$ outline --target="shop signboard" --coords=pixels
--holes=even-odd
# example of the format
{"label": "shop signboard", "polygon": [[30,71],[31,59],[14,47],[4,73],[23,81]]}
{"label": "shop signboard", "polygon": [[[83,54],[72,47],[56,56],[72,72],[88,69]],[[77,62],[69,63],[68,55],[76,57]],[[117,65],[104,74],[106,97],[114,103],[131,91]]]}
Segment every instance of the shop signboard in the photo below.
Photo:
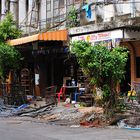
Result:
{"label": "shop signboard", "polygon": [[123,33],[122,30],[115,30],[113,31],[103,32],[99,33],[95,33],[83,35],[72,37],[72,41],[75,41],[82,40],[90,42],[94,45],[101,43],[108,47],[108,48],[117,46],[117,44],[118,46],[120,41],[123,37]]}

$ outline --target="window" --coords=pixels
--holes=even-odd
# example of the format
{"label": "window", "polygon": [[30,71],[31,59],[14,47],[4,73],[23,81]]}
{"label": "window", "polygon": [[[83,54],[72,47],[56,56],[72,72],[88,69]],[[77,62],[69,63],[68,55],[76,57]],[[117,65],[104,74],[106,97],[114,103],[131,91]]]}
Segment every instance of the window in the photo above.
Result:
{"label": "window", "polygon": [[[54,0],[53,13],[53,20],[54,24],[59,22],[63,21],[64,17],[63,19],[64,15],[65,13],[66,15],[65,10],[65,0]],[[62,15],[63,15],[63,16],[62,17]]]}
{"label": "window", "polygon": [[50,11],[51,9],[51,4],[49,3],[47,3],[47,11]]}
{"label": "window", "polygon": [[51,0],[47,0],[47,12],[46,10],[47,14],[46,17],[47,15],[46,24],[48,26],[52,25],[51,24],[52,13],[51,12]]}
{"label": "window", "polygon": [[54,2],[54,9],[59,8],[59,2],[60,1],[56,0]]}
{"label": "window", "polygon": [[38,26],[38,22],[40,19],[40,1],[38,0],[35,1],[34,2],[33,0],[32,5],[31,17],[30,24],[35,28],[39,27]]}
{"label": "window", "polygon": [[136,57],[136,77],[139,78],[140,78],[140,57]]}
{"label": "window", "polygon": [[54,17],[59,16],[59,9],[55,9],[54,12]]}
{"label": "window", "polygon": [[64,0],[59,0],[59,5],[60,7],[64,7]]}

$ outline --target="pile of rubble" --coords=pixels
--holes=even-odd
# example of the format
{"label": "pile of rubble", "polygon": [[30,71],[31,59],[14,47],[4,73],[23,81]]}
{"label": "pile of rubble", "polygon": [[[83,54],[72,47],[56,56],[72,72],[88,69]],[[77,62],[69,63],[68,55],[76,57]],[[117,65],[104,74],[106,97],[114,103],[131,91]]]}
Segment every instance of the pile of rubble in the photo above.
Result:
{"label": "pile of rubble", "polygon": [[91,107],[80,107],[80,105],[64,104],[63,104],[56,106],[53,104],[46,104],[45,101],[33,101],[29,103],[31,104],[24,104],[20,106],[16,107],[17,106],[7,106],[3,104],[2,100],[0,100],[0,117],[12,117],[20,119],[27,118],[27,116],[31,120],[33,119],[46,123],[58,125],[80,126],[89,127],[102,127],[110,125],[119,124],[117,125],[121,128],[131,128],[140,129],[140,116],[139,118],[140,112],[140,106],[138,105],[128,105],[129,107],[130,108],[125,111],[125,115],[121,114],[112,118],[111,117],[108,121],[104,115],[104,111],[103,108],[93,106]]}
{"label": "pile of rubble", "polygon": [[[26,117],[35,118],[40,121],[46,122],[47,123],[63,125],[77,125],[84,121],[90,121],[97,116],[99,116],[96,114],[101,114],[103,113],[103,109],[102,108],[94,107],[82,107],[71,105],[70,104],[66,106],[67,105],[60,105],[56,106],[53,104],[46,104],[46,103],[42,101],[42,102],[35,101],[29,104],[24,104],[20,106],[17,107],[13,106],[5,106],[5,105],[1,103],[0,110],[0,117]],[[87,120],[86,119],[87,117]]]}

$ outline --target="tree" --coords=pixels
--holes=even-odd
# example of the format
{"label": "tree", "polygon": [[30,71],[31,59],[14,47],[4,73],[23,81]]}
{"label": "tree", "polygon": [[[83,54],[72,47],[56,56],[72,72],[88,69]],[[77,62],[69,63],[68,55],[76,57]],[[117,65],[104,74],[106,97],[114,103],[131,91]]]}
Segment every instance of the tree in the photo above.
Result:
{"label": "tree", "polygon": [[122,47],[117,47],[110,50],[106,47],[100,44],[93,46],[91,43],[83,41],[76,41],[71,44],[72,46],[71,52],[75,54],[77,58],[79,65],[83,68],[84,72],[90,76],[91,80],[92,84],[93,83],[103,91],[103,98],[104,104],[108,105],[105,107],[112,107],[115,105],[116,101],[116,89],[117,83],[121,81],[124,77],[125,72],[125,68],[128,56],[128,52],[126,48]]}
{"label": "tree", "polygon": [[80,23],[80,21],[78,19],[78,13],[75,7],[74,6],[72,7],[71,8],[67,16],[67,26],[68,28],[77,27]]}
{"label": "tree", "polygon": [[7,40],[16,38],[20,36],[21,35],[21,31],[16,28],[16,23],[14,22],[12,14],[8,13],[5,17],[0,23],[0,77],[4,80],[6,76],[7,75],[9,70],[15,70],[19,68],[19,63],[20,65],[19,61],[21,60],[21,54],[13,47],[8,44],[7,45]]}
{"label": "tree", "polygon": [[9,46],[8,44],[0,43],[0,77],[5,78],[6,78],[7,73],[8,75],[9,70],[17,70],[19,67],[19,61],[21,60],[21,56],[19,52],[13,47]]}
{"label": "tree", "polygon": [[8,13],[5,17],[0,23],[0,42],[4,42],[10,39],[14,39],[19,37],[21,34],[23,32],[16,27],[16,23],[13,18],[13,15],[10,13]]}

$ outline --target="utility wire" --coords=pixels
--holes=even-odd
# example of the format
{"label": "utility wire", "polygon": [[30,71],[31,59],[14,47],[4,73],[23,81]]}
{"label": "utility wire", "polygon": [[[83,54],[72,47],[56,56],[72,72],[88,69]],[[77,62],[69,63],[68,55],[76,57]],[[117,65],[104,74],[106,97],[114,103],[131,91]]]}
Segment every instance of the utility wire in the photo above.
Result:
{"label": "utility wire", "polygon": [[[131,2],[131,1],[124,2],[120,1],[122,2],[118,1],[116,2],[93,2],[89,5],[97,5],[95,6],[103,5],[103,6],[111,4],[117,5],[120,4],[125,4],[136,3],[140,3],[140,1]],[[67,20],[67,18],[64,19],[64,20],[60,22],[56,25],[49,28],[47,29],[49,30],[53,28],[55,28],[59,26]],[[79,9],[81,8],[77,9],[77,12],[81,12],[80,11]],[[105,10],[108,12],[113,12],[115,11],[111,11]],[[45,21],[43,22],[46,22],[46,19],[44,19]],[[42,20],[39,20],[40,23]],[[41,4],[42,4],[42,3],[41,2]],[[58,7],[58,9],[59,9],[59,8]],[[52,18],[53,18],[53,17],[52,16]]]}

